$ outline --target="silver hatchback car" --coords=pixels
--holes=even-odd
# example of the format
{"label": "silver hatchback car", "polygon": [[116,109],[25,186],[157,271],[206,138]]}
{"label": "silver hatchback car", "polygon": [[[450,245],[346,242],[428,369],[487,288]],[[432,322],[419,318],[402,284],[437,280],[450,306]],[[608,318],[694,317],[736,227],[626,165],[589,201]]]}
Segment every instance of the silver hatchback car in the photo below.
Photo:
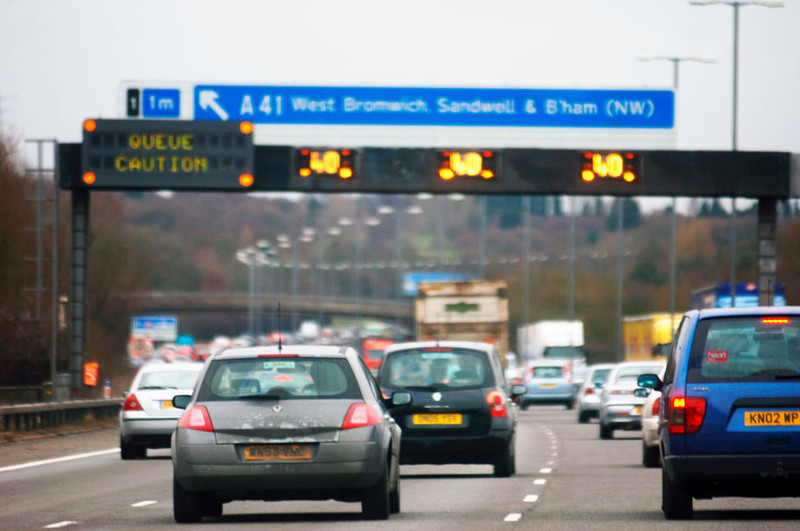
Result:
{"label": "silver hatchback car", "polygon": [[[205,516],[221,516],[223,504],[234,500],[289,500],[300,499],[360,502],[363,516],[370,519],[385,519],[400,510],[400,482],[398,470],[401,430],[392,418],[373,378],[355,350],[348,347],[307,345],[255,347],[225,350],[213,356],[206,364],[194,394],[174,397],[174,406],[186,409],[172,437],[173,489],[174,518],[178,522],[198,522]],[[411,393],[398,392],[391,397],[396,405],[411,402]]]}

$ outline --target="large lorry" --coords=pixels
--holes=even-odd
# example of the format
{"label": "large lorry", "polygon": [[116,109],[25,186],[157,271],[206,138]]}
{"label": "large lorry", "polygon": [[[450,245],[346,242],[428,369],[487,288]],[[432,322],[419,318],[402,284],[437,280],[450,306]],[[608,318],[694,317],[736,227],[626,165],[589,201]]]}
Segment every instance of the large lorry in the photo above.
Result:
{"label": "large lorry", "polygon": [[668,312],[623,317],[623,337],[624,351],[623,356],[625,361],[634,361],[660,359],[666,359],[673,339],[673,334],[680,322],[683,314],[677,312],[670,317]]}
{"label": "large lorry", "polygon": [[525,362],[542,359],[572,359],[578,361],[585,362],[584,326],[582,321],[570,320],[543,320],[518,327],[518,353]]}
{"label": "large lorry", "polygon": [[468,281],[423,282],[419,283],[415,304],[416,336],[418,340],[454,340],[477,341],[491,343],[497,348],[501,363],[505,363],[508,346],[508,306],[507,283],[503,280],[466,280]]}
{"label": "large lorry", "polygon": [[[691,296],[692,308],[698,309],[711,308],[731,308],[731,292],[729,283],[721,283],[712,285],[692,291]],[[759,298],[758,287],[756,283],[736,283],[736,290],[735,307],[754,307],[759,306]],[[773,296],[773,306],[786,306],[784,284],[779,282],[775,284]]]}

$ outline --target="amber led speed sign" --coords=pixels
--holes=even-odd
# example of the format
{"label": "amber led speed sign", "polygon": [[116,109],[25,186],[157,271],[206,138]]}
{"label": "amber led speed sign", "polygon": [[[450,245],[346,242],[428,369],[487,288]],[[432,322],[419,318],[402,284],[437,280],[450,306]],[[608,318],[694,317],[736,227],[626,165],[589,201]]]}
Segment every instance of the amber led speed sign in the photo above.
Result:
{"label": "amber led speed sign", "polygon": [[604,180],[613,180],[631,183],[638,181],[640,177],[638,171],[639,165],[637,155],[631,152],[583,152],[581,178],[585,182],[592,182]]}

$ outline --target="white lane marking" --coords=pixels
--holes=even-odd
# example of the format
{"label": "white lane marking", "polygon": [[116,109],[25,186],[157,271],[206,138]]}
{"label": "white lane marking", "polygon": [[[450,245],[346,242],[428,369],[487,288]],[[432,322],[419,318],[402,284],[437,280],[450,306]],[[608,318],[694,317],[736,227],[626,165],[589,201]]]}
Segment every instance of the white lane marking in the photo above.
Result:
{"label": "white lane marking", "polygon": [[552,469],[550,468],[544,468],[540,469],[539,473],[546,474],[548,474],[552,472]]}
{"label": "white lane marking", "polygon": [[64,457],[32,462],[0,468],[0,472],[4,472],[22,469],[68,461],[120,452],[118,448],[106,450],[88,453],[78,454]]}
{"label": "white lane marking", "polygon": [[63,521],[61,522],[55,523],[45,526],[45,529],[54,529],[66,527],[74,525],[77,525],[77,521]]}
{"label": "white lane marking", "polygon": [[147,500],[139,502],[132,504],[131,503],[131,507],[142,507],[150,505],[156,504],[159,502],[152,500]]}
{"label": "white lane marking", "polygon": [[525,502],[529,503],[533,503],[537,501],[538,499],[538,495],[528,495],[522,500]]}
{"label": "white lane marking", "polygon": [[547,480],[545,479],[537,479],[533,481],[534,486],[535,485],[542,485],[546,484]]}
{"label": "white lane marking", "polygon": [[509,522],[515,522],[519,521],[522,515],[521,513],[509,513],[504,519],[504,521]]}

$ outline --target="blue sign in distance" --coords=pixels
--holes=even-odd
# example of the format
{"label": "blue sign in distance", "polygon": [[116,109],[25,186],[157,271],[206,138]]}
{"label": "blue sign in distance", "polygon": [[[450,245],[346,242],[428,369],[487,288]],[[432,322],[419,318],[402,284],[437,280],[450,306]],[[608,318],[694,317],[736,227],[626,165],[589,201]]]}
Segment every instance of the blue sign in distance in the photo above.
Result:
{"label": "blue sign in distance", "polygon": [[180,114],[180,89],[143,89],[142,108],[142,116],[146,118],[179,118]]}
{"label": "blue sign in distance", "polygon": [[177,317],[173,316],[138,316],[132,318],[131,331],[131,336],[135,338],[148,338],[157,341],[173,341],[178,337],[177,330],[178,328]]}
{"label": "blue sign in distance", "polygon": [[194,89],[194,120],[250,121],[259,124],[370,125],[411,126],[467,126],[668,129],[674,128],[674,92],[670,90],[600,90],[520,89],[332,87],[196,85]]}

